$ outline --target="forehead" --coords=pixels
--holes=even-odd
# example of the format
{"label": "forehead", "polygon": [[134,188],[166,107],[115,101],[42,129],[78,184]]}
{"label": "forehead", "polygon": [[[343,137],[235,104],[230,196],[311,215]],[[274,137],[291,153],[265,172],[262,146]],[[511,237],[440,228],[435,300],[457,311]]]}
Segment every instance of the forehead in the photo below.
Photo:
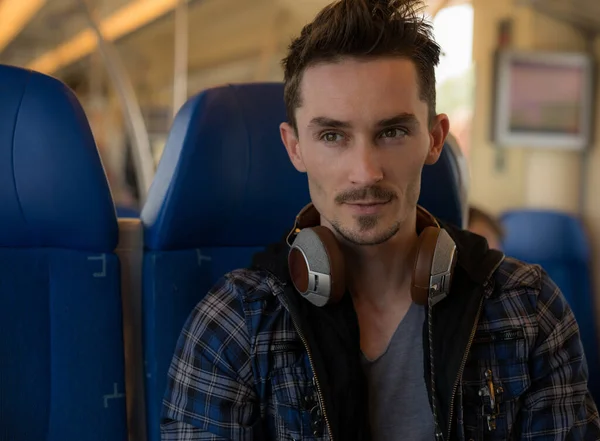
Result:
{"label": "forehead", "polygon": [[371,59],[344,58],[336,62],[324,62],[308,67],[304,73],[300,85],[301,105],[297,113],[310,113],[311,118],[316,113],[321,113],[325,116],[333,116],[337,118],[348,119],[357,113],[371,114],[373,118],[390,116],[398,113],[409,112],[418,116],[421,111],[427,112],[427,104],[420,100],[420,93],[415,65],[411,60],[399,57],[384,57]]}

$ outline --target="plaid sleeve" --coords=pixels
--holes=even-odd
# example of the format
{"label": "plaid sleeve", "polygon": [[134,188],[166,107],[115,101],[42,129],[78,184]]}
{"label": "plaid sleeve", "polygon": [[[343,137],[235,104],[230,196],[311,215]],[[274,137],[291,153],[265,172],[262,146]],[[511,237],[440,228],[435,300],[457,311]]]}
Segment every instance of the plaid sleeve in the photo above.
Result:
{"label": "plaid sleeve", "polygon": [[554,440],[600,440],[600,423],[597,409],[587,388],[588,370],[577,324],[573,313],[560,290],[542,269],[541,271],[541,285],[537,301],[537,315],[538,337],[535,345],[532,349],[530,370],[531,386],[526,395],[521,413],[521,440],[549,441]]}
{"label": "plaid sleeve", "polygon": [[259,440],[260,414],[255,392],[250,357],[250,339],[246,324],[239,290],[242,289],[233,276],[227,276],[220,281],[197,306],[188,319],[179,338],[169,371],[167,389],[163,403],[161,427],[161,440],[168,441],[225,440],[245,441]]}

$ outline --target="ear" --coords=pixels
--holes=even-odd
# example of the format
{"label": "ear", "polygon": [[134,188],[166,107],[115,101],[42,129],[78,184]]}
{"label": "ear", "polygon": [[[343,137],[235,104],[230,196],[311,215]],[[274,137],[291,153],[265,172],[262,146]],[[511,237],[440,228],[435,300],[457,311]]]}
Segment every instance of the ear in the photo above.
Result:
{"label": "ear", "polygon": [[430,165],[435,164],[438,160],[440,156],[447,136],[450,128],[448,116],[445,114],[438,114],[433,122],[430,132],[430,145],[428,154],[425,161],[425,164]]}
{"label": "ear", "polygon": [[298,137],[293,127],[288,123],[282,123],[280,126],[280,133],[282,141],[285,146],[290,159],[295,168],[300,172],[306,172],[306,168],[303,161],[300,147]]}

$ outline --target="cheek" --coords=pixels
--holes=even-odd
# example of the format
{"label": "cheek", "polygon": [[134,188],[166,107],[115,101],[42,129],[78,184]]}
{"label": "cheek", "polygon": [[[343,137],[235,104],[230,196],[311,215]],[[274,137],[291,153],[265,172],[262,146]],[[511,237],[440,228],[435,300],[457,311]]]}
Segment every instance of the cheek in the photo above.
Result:
{"label": "cheek", "polygon": [[316,172],[311,174],[310,169],[307,173],[310,194],[314,201],[316,199],[322,200],[327,198],[331,195],[334,195],[336,190],[335,185],[330,175],[325,174]]}
{"label": "cheek", "polygon": [[386,159],[387,167],[386,166],[387,175],[393,183],[402,187],[411,187],[415,185],[420,185],[421,174],[425,160],[425,155],[415,154],[415,150],[408,148],[407,149]]}
{"label": "cheek", "polygon": [[304,163],[306,167],[306,172],[308,180],[309,189],[311,197],[313,200],[322,198],[324,194],[326,194],[328,185],[327,178],[326,167],[320,161],[316,161],[314,156],[306,156]]}
{"label": "cheek", "polygon": [[305,158],[304,163],[306,167],[308,179],[314,187],[325,191],[330,192],[335,188],[338,183],[339,177],[343,175],[342,168],[342,162],[331,157],[325,152],[318,152],[310,151],[310,146],[305,153]]}
{"label": "cheek", "polygon": [[309,171],[307,172],[308,184],[312,194],[313,190],[320,192],[318,193],[323,193],[323,188],[324,184],[321,179],[313,174]]}
{"label": "cheek", "polygon": [[322,182],[318,180],[313,178],[308,173],[308,185],[309,193],[311,201],[319,213],[326,215],[329,213],[329,208],[331,199],[328,195],[327,191],[324,187]]}

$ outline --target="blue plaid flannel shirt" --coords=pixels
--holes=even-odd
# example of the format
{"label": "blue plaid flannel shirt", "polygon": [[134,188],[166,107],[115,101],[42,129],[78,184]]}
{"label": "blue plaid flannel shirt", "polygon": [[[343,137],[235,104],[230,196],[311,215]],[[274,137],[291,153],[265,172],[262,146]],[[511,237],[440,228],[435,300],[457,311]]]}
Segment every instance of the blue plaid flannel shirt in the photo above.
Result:
{"label": "blue plaid flannel shirt", "polygon": [[[262,271],[237,270],[224,277],[198,305],[189,318],[180,337],[169,372],[168,385],[164,401],[161,431],[163,441],[232,440],[329,440],[327,430],[322,437],[314,437],[302,410],[303,394],[310,389],[312,373],[306,360],[276,349],[298,339],[289,314],[275,297],[284,289],[275,278]],[[464,370],[458,397],[459,409],[456,415],[458,438],[462,440],[600,440],[600,422],[597,409],[587,389],[587,367],[575,319],[561,292],[540,267],[507,258],[497,270],[487,292],[474,341]],[[497,406],[491,422],[479,392],[490,384],[495,387]]]}

